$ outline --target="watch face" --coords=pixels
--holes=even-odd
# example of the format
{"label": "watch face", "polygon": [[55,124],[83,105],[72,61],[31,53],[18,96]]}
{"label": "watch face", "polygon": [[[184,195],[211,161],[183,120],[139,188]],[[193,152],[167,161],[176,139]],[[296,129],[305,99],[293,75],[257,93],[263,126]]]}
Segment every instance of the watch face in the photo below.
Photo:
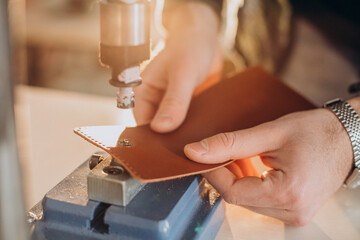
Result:
{"label": "watch face", "polygon": [[324,106],[325,107],[330,107],[330,106],[339,102],[342,102],[342,99],[338,98],[331,100],[325,103]]}

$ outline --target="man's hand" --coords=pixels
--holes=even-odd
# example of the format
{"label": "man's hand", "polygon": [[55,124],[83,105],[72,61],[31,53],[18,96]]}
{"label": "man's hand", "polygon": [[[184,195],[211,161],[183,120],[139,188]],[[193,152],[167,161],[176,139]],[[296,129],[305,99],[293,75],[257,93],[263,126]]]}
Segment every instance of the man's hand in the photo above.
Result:
{"label": "man's hand", "polygon": [[134,114],[138,124],[143,124],[151,122],[152,129],[158,132],[169,132],[179,127],[184,120],[195,88],[203,82],[207,76],[220,70],[222,61],[217,37],[219,21],[214,11],[208,6],[202,3],[187,3],[173,12],[169,24],[169,33],[164,50],[150,62],[142,75],[143,79],[143,84],[134,89],[136,98],[136,106],[134,109]]}
{"label": "man's hand", "polygon": [[253,128],[234,132],[219,134],[196,143],[185,145],[185,153],[190,159],[202,163],[219,163],[234,159],[243,159],[258,155],[260,156],[264,164],[273,169],[259,177],[245,177],[238,179],[226,168],[219,169],[204,175],[209,181],[229,203],[240,205],[253,211],[259,213],[279,219],[291,225],[304,225],[308,223],[316,212],[331,195],[342,185],[352,166],[353,158],[351,143],[344,128],[334,114],[326,109],[318,109],[314,110],[290,114],[271,122],[266,123]]}

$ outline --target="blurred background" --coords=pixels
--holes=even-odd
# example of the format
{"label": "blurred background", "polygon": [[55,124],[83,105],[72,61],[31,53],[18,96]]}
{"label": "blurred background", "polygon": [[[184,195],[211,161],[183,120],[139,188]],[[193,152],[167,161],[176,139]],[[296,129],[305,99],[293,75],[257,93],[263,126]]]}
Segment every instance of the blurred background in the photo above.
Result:
{"label": "blurred background", "polygon": [[[99,64],[99,9],[97,0],[9,0],[9,5],[13,72],[16,84],[16,118],[19,149],[26,194],[26,208],[28,209],[41,199],[46,192],[88,158],[97,149],[73,134],[71,130],[78,126],[95,125],[122,124],[134,126],[135,122],[130,112],[117,109],[115,105],[115,88],[109,85],[110,71]],[[314,1],[279,1],[289,7],[285,17],[288,18],[289,28],[285,31],[288,39],[281,61],[274,67],[264,64],[265,67],[316,104],[320,106],[323,102],[336,97],[348,98],[352,96],[347,90],[350,84],[359,82],[359,20],[352,12],[350,1]],[[249,61],[244,54],[237,54],[233,46],[234,41],[234,32],[239,31],[239,27],[231,17],[238,16],[238,11],[224,10],[223,18],[227,19],[222,30],[222,40],[226,60],[224,75],[241,69],[256,62]],[[159,23],[163,1],[152,1],[154,12],[152,34],[153,57],[162,46],[163,30]],[[244,1],[226,1],[228,9],[237,9],[230,6],[241,7],[240,14],[248,13],[256,19],[264,18],[267,13],[256,13],[256,9],[263,7],[261,0]],[[243,52],[250,48],[246,43],[243,47]]]}

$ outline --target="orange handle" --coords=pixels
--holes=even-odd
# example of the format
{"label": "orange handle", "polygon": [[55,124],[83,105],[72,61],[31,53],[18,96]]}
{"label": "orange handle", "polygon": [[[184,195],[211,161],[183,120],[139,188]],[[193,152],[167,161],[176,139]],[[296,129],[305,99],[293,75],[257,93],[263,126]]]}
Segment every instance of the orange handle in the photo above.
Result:
{"label": "orange handle", "polygon": [[221,71],[220,71],[208,76],[205,81],[196,88],[195,89],[193,95],[193,96],[197,96],[198,95],[202,92],[214,85],[220,82],[221,76]]}

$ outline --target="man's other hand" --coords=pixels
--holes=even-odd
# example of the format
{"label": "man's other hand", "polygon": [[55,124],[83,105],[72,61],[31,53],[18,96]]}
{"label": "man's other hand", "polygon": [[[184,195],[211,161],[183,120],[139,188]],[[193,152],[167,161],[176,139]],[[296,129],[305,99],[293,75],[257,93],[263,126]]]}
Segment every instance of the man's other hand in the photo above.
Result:
{"label": "man's other hand", "polygon": [[174,130],[181,125],[185,118],[195,88],[203,82],[207,76],[212,74],[220,70],[222,61],[219,44],[217,38],[219,21],[218,17],[210,7],[202,3],[187,3],[177,9],[172,13],[169,25],[169,32],[165,48],[149,64],[142,74],[143,84],[134,89],[136,98],[136,105],[134,109],[135,118],[138,124],[142,124],[151,123],[151,128],[156,131],[162,133]]}
{"label": "man's other hand", "polygon": [[259,155],[264,164],[272,169],[258,177],[251,176],[236,178],[226,167],[204,174],[209,181],[229,203],[240,205],[255,212],[276,218],[292,225],[304,225],[308,223],[316,212],[323,204],[343,183],[351,168],[353,160],[352,148],[348,135],[340,122],[332,112],[326,109],[318,109],[309,111],[299,112],[287,115],[274,121],[263,124],[250,129],[233,132],[219,134],[196,143],[186,145],[184,151],[189,158],[199,163],[219,163],[234,159],[243,159]]}

